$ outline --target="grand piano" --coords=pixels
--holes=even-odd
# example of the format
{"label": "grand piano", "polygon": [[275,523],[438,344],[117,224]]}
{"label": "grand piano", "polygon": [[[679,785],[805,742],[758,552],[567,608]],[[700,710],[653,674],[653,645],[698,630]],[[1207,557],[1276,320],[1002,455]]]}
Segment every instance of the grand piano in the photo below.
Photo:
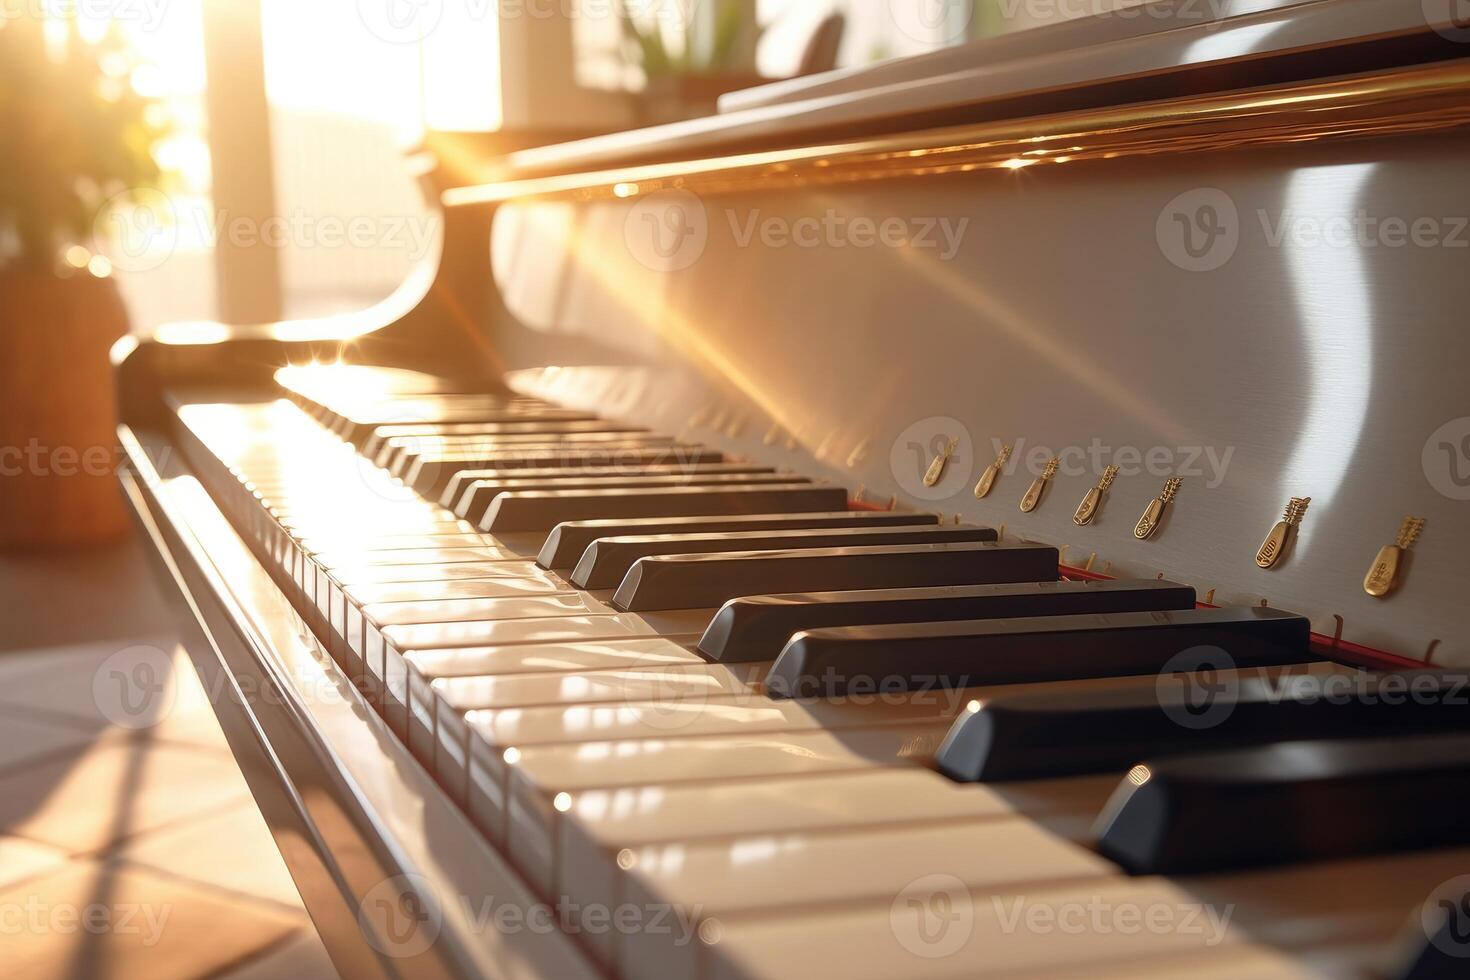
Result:
{"label": "grand piano", "polygon": [[116,349],[127,493],[232,747],[335,964],[344,976],[529,978],[1460,977],[1470,962],[1470,640],[1464,612],[1470,425],[1464,394],[1470,271],[1470,26],[1450,2],[1228,0],[1146,4],[924,56],[737,93],[711,118],[491,156],[445,136],[414,159],[445,216],[443,254],[379,308],[321,321],[160,330]]}

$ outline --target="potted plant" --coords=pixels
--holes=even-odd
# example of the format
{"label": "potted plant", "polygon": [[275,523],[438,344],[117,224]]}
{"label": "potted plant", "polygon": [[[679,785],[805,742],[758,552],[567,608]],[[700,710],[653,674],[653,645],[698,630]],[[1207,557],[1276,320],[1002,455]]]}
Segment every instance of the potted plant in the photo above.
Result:
{"label": "potted plant", "polygon": [[[720,94],[767,82],[755,68],[755,47],[761,33],[751,0],[711,0],[705,3],[631,3],[626,0],[620,6],[625,57],[642,70],[645,81],[641,102],[642,123],[653,124],[712,114]],[[682,12],[680,17],[665,16],[669,11]]]}
{"label": "potted plant", "polygon": [[23,14],[0,19],[0,547],[84,544],[117,537],[126,530],[125,514],[112,472],[116,456],[113,385],[108,356],[110,346],[128,330],[128,319],[107,259],[91,250],[101,211],[119,198],[158,184],[160,173],[151,151],[165,129],[161,108],[135,93],[129,83],[136,64],[118,33],[88,43],[70,19]]}

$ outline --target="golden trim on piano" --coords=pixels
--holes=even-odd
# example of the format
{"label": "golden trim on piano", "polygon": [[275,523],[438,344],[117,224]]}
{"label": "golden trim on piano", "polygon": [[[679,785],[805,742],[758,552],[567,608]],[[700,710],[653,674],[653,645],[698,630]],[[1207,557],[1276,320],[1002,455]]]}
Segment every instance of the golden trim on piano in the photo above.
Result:
{"label": "golden trim on piano", "polygon": [[441,200],[449,208],[529,198],[568,198],[584,201],[634,197],[673,187],[710,195],[789,186],[827,185],[1136,156],[1195,152],[1456,129],[1470,124],[1470,58],[1423,68],[1368,73],[1330,81],[1254,88],[1218,95],[1198,96],[902,134],[852,142],[504,181],[447,190]]}

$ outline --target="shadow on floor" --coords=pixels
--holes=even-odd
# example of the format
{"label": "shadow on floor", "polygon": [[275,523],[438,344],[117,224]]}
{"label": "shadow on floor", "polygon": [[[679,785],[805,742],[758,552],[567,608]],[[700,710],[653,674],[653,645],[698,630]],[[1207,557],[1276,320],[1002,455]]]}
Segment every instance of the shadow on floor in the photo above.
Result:
{"label": "shadow on floor", "polygon": [[170,632],[173,627],[168,610],[153,584],[151,570],[139,541],[132,536],[112,546],[63,552],[0,553],[0,613],[6,626],[0,633],[0,651],[30,649]]}

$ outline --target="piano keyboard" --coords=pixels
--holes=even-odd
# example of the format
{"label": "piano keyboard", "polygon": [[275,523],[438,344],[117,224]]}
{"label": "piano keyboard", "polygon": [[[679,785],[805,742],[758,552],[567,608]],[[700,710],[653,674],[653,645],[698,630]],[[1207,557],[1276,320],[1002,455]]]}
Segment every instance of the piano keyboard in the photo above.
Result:
{"label": "piano keyboard", "polygon": [[[426,390],[354,401],[297,384],[288,401],[176,404],[193,463],[332,657],[440,785],[546,900],[572,907],[576,939],[604,971],[626,978],[1090,976],[1297,977],[1391,971],[1398,930],[1470,856],[1465,841],[1466,715],[1440,706],[1334,707],[1310,696],[1310,683],[1346,671],[1311,658],[1306,620],[1280,611],[1197,609],[1193,589],[1165,581],[1078,582],[1059,577],[1057,549],[923,514],[851,510],[846,490],[526,397]],[[1208,679],[1231,711],[1214,726],[1188,724],[1208,709],[1162,682],[1176,652],[1216,651]],[[1436,732],[1417,783],[1395,767],[1393,740],[1345,741],[1364,732],[1405,738]],[[1415,784],[1411,813],[1381,795]],[[1415,816],[1444,802],[1438,822]]]}

